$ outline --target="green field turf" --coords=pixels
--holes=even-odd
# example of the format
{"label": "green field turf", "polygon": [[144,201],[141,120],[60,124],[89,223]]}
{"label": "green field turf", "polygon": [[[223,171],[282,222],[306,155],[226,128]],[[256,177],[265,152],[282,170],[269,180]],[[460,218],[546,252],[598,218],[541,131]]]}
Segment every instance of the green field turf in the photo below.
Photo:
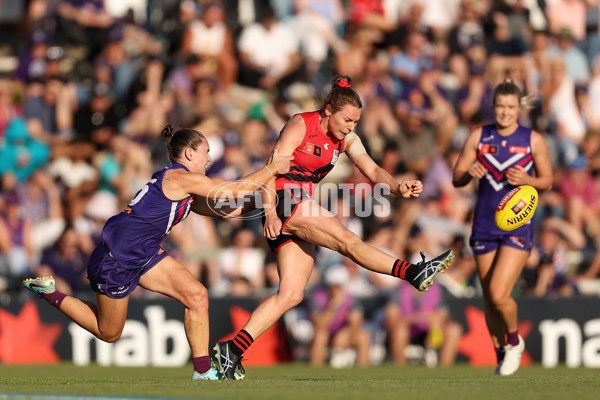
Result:
{"label": "green field turf", "polygon": [[[270,368],[248,367],[245,381],[200,382],[191,380],[191,365],[185,368],[133,368],[89,366],[79,367],[69,364],[46,366],[18,366],[0,365],[0,399],[81,399],[78,395],[107,397],[226,399],[337,399],[341,400],[356,399],[449,399],[483,400],[500,399],[506,400],[519,399],[600,399],[600,369],[570,369],[563,367],[548,370],[538,366],[523,368],[511,377],[492,376],[492,368],[473,368],[463,364],[448,368],[429,368],[421,366],[398,368],[391,365],[367,368],[333,369],[328,367],[316,368],[303,364],[288,364]],[[31,397],[15,395],[19,393],[32,394]]]}

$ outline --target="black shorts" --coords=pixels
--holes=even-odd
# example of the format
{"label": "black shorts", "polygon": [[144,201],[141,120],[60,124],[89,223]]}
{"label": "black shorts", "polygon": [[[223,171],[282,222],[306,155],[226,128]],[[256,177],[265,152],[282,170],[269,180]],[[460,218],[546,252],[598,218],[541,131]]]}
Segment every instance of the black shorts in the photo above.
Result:
{"label": "black shorts", "polygon": [[[276,191],[277,198],[276,209],[277,216],[282,222],[281,233],[275,240],[267,239],[268,246],[275,254],[280,247],[294,239],[300,240],[298,237],[292,234],[283,234],[287,222],[295,212],[298,205],[303,201],[309,199],[313,199],[305,188],[284,188]],[[263,213],[263,227],[265,222],[265,217]]]}

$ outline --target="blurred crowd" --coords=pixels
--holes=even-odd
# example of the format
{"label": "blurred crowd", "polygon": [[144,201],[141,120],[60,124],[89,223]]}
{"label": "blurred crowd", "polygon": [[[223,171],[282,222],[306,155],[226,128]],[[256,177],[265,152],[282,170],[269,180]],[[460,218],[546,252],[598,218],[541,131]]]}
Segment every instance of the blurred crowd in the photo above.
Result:
{"label": "blurred crowd", "polygon": [[[207,175],[234,180],[263,166],[283,125],[294,113],[316,109],[333,76],[347,74],[365,104],[356,130],[376,162],[399,179],[422,179],[426,189],[416,201],[387,198],[385,212],[374,212],[370,190],[324,193],[320,202],[361,208],[361,213],[337,213],[347,227],[373,245],[411,262],[453,247],[458,258],[437,286],[440,293],[425,300],[388,277],[372,274],[334,252],[320,249],[309,290],[316,292],[304,310],[295,310],[293,324],[304,318],[314,323],[314,347],[332,344],[356,349],[354,362],[367,363],[364,348],[380,338],[362,334],[365,318],[361,300],[382,299],[369,321],[387,331],[396,363],[408,362],[404,348],[418,337],[426,348],[439,349],[439,363],[452,363],[460,328],[448,318],[443,302],[448,296],[469,298],[481,294],[468,241],[477,182],[456,190],[452,184],[452,167],[467,134],[479,125],[493,122],[492,88],[508,75],[535,98],[534,108],[521,114],[521,123],[540,132],[548,142],[556,179],[552,190],[542,193],[536,215],[536,244],[517,288],[519,296],[599,296],[600,292],[600,46],[598,0],[221,0],[14,0],[0,4],[0,293],[16,291],[23,276],[54,274],[61,292],[87,290],[86,265],[105,221],[124,207],[155,170],[169,163],[160,132],[166,123],[198,129],[208,138],[212,160]],[[260,217],[219,220],[193,215],[172,232],[163,245],[205,284],[212,296],[260,296],[277,288],[276,262],[263,237]],[[367,181],[343,156],[326,181],[353,187]],[[320,315],[332,306],[339,320],[328,321]],[[318,366],[320,351],[311,349],[307,356]],[[341,352],[335,363],[349,363]],[[150,296],[141,289],[133,295]]]}

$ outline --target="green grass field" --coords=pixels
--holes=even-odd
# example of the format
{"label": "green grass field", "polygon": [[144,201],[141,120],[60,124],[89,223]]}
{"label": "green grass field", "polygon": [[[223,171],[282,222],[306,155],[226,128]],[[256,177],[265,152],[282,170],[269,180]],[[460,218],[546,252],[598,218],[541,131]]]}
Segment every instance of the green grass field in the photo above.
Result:
{"label": "green grass field", "polygon": [[465,364],[460,364],[450,368],[430,368],[419,366],[397,368],[390,365],[369,368],[333,369],[328,367],[314,368],[304,364],[292,364],[269,368],[251,367],[247,369],[247,378],[243,381],[200,382],[191,380],[191,365],[185,368],[130,368],[90,366],[79,367],[67,363],[49,366],[0,365],[0,399],[74,399],[80,396],[155,398],[238,399],[337,399],[341,400],[356,399],[464,399],[468,400],[515,399],[600,399],[600,371],[592,369],[570,369],[563,367],[548,370],[538,366],[523,368],[511,377],[492,376],[492,368],[472,368]]}

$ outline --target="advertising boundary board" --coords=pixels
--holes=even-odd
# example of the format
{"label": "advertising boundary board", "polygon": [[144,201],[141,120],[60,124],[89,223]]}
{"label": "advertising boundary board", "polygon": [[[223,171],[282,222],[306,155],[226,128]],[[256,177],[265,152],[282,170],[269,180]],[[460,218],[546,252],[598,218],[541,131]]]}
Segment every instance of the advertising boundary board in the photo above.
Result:
{"label": "advertising boundary board", "polygon": [[[10,364],[27,363],[52,363],[66,360],[81,365],[96,363],[103,365],[156,366],[180,366],[190,361],[191,356],[185,336],[183,321],[183,307],[179,302],[166,298],[148,300],[132,298],[129,304],[128,318],[122,338],[112,344],[103,343],[94,338],[44,301],[26,296],[3,301],[0,308],[0,363]],[[547,299],[519,298],[519,329],[526,342],[526,351],[522,359],[525,364],[535,362],[549,368],[564,364],[569,367],[600,368],[600,303],[598,298]],[[486,327],[482,299],[448,299],[447,303],[452,318],[463,326],[463,334],[459,347],[459,360],[468,362],[474,366],[488,366],[494,364],[494,353]],[[256,298],[210,298],[210,348],[219,340],[231,338],[243,325],[260,300]],[[258,339],[245,356],[250,365],[268,365],[292,361],[290,341],[283,320]],[[368,317],[383,304],[381,298],[372,298],[363,300]]]}

